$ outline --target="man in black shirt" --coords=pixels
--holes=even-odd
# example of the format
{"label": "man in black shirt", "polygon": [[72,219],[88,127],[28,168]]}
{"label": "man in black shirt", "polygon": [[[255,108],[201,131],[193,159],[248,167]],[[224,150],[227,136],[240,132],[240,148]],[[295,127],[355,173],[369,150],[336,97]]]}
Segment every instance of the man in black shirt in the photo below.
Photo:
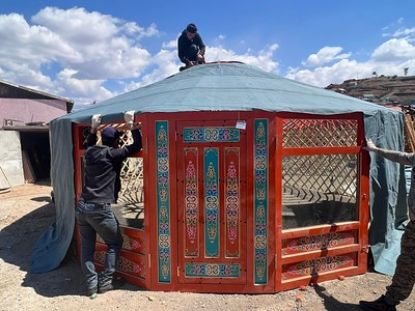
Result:
{"label": "man in black shirt", "polygon": [[198,34],[196,25],[191,23],[186,28],[182,33],[178,40],[178,54],[180,59],[186,66],[179,69],[182,70],[198,64],[206,63],[205,62],[204,56],[205,52],[205,46],[200,35]]}
{"label": "man in black shirt", "polygon": [[[140,129],[132,129],[133,144],[118,149],[119,132],[112,127],[105,128],[101,133],[102,145],[96,145],[96,127],[98,122],[93,120],[90,134],[87,136],[86,145],[87,149],[84,156],[85,176],[82,193],[76,211],[81,237],[81,264],[86,283],[88,297],[95,298],[97,292],[103,293],[113,288],[112,280],[117,260],[123,241],[118,222],[111,208],[111,204],[116,202],[121,185],[120,180],[120,174],[122,163],[127,157],[141,149],[142,143]],[[95,269],[94,258],[96,234],[100,235],[107,247],[104,269],[99,278]]]}

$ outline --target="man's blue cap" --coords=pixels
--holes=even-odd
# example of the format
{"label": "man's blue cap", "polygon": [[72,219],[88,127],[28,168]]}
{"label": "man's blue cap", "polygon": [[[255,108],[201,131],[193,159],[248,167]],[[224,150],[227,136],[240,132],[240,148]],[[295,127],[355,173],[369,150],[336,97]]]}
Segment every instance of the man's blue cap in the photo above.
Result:
{"label": "man's blue cap", "polygon": [[195,24],[193,23],[191,23],[187,25],[186,30],[191,33],[195,33],[197,32],[197,28]]}
{"label": "man's blue cap", "polygon": [[102,139],[107,140],[112,140],[116,139],[120,137],[120,132],[119,132],[114,128],[110,126],[111,127],[107,127],[101,132]]}

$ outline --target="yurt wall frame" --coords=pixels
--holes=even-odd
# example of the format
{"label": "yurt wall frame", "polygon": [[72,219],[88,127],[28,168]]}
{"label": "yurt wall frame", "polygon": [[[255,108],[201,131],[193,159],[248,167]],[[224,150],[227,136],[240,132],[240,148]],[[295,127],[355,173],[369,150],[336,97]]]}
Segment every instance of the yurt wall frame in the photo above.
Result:
{"label": "yurt wall frame", "polygon": [[[334,115],[318,115],[295,113],[279,113],[260,111],[231,111],[227,112],[185,112],[136,114],[136,121],[141,124],[144,149],[133,157],[143,157],[144,226],[140,229],[123,227],[125,241],[118,272],[132,283],[151,290],[200,292],[241,293],[271,293],[345,276],[365,273],[367,268],[369,182],[368,178],[369,158],[361,148],[364,140],[363,113],[353,113]],[[322,217],[312,220],[326,222],[313,225],[303,224],[295,229],[292,225],[304,209],[297,198],[294,205],[285,204],[283,186],[293,191],[306,202],[306,206],[320,211]],[[83,125],[73,124],[75,185],[77,199],[81,193],[81,170]],[[316,159],[322,163],[301,175],[292,171],[290,179],[284,179],[288,166],[305,157],[311,157],[304,166]],[[298,131],[312,140],[287,146],[287,137]],[[329,181],[318,187],[326,189],[325,194],[311,188],[320,178],[307,180],[309,175],[316,178],[316,171]],[[98,265],[106,246],[98,240],[96,260]],[[328,172],[344,175],[343,183],[330,180]],[[350,209],[350,214],[338,214],[337,203]],[[312,131],[306,132],[313,126],[321,129],[316,138]],[[331,172],[320,165],[334,162]],[[301,182],[308,189],[293,189]],[[342,222],[329,222],[339,216]],[[290,218],[290,226],[285,223],[285,217]],[[341,159],[341,166],[334,163],[336,159]],[[329,211],[330,217],[324,215],[321,211]]]}

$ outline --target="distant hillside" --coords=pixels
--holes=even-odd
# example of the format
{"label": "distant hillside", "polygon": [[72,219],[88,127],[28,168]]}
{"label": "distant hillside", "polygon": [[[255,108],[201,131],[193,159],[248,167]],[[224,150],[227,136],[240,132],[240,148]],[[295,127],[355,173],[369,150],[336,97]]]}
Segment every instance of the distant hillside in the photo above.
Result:
{"label": "distant hillside", "polygon": [[393,105],[406,106],[411,105],[415,106],[415,76],[380,76],[364,79],[355,79],[347,80],[340,84],[331,84],[325,88],[331,90],[364,100],[385,105]]}
{"label": "distant hillside", "polygon": [[409,152],[415,152],[415,76],[392,76],[390,77],[384,76],[362,79],[355,79],[347,80],[340,84],[330,84],[326,89],[375,103],[388,106],[400,106],[405,114],[405,150]]}

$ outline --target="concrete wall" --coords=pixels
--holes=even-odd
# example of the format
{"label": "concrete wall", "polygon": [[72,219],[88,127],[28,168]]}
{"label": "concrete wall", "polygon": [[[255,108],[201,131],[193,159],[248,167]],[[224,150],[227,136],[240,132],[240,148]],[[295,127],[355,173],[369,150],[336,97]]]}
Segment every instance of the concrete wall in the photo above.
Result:
{"label": "concrete wall", "polygon": [[21,147],[20,138],[19,132],[15,131],[6,131],[0,130],[0,189],[8,188],[8,187],[20,185],[24,184],[24,177],[23,168]]}

